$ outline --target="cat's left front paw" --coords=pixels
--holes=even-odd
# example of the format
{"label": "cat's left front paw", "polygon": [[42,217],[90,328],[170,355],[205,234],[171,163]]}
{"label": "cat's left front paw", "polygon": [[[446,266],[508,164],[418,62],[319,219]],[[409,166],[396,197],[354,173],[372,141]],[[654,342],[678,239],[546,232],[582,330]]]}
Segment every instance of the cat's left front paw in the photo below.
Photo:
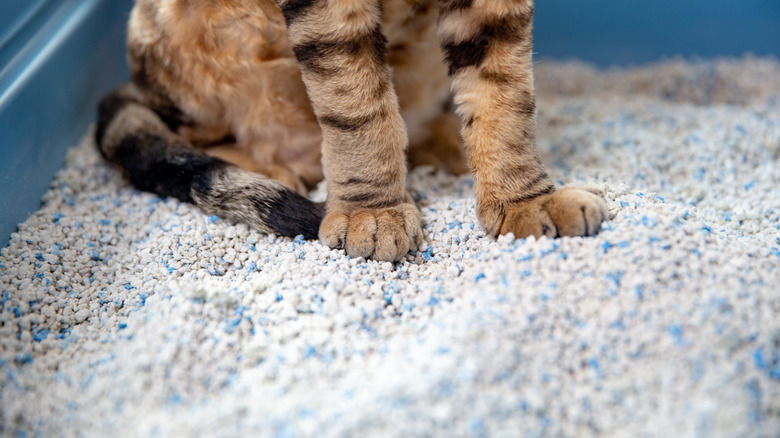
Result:
{"label": "cat's left front paw", "polygon": [[600,231],[602,222],[608,219],[608,214],[602,192],[598,189],[590,187],[566,187],[549,194],[540,196],[531,200],[514,203],[505,208],[494,229],[500,236],[512,232],[518,239],[531,236],[540,237],[591,236],[595,235]]}

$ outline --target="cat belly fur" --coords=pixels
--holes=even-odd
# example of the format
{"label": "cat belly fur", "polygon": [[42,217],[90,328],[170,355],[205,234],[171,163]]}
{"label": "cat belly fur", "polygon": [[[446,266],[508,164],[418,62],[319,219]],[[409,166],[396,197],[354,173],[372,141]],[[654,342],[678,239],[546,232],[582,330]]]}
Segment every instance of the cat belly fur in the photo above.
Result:
{"label": "cat belly fur", "polygon": [[[134,82],[146,93],[163,95],[194,122],[178,127],[178,132],[194,144],[212,144],[231,134],[238,150],[219,155],[246,168],[275,176],[271,170],[279,166],[287,167],[309,187],[321,180],[323,175],[320,159],[321,133],[287,37],[286,23],[274,0],[137,0],[128,27],[129,59]],[[441,115],[449,95],[449,81],[435,32],[436,9],[433,1],[384,0],[383,5],[383,32],[388,40],[388,61],[393,71],[393,78],[412,149],[435,142],[438,131],[434,120]]]}

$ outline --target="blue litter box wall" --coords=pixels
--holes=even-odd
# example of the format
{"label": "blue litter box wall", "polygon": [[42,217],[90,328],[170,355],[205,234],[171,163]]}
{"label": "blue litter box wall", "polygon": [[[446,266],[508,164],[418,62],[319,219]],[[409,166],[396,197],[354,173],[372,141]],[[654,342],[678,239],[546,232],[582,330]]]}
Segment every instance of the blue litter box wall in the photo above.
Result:
{"label": "blue litter box wall", "polygon": [[564,0],[538,0],[535,4],[535,51],[538,58],[581,58],[602,66],[638,64],[676,55],[709,57],[718,56],[738,56],[748,52],[758,55],[780,55],[780,1],[775,0]]}
{"label": "blue litter box wall", "polygon": [[3,0],[0,4],[0,158],[0,245],[5,246],[16,225],[40,206],[40,198],[45,192],[55,172],[61,167],[67,147],[75,144],[94,118],[94,108],[101,94],[126,78],[127,72],[124,49],[125,24],[132,1],[123,0]]}
{"label": "blue litter box wall", "polygon": [[[93,120],[96,101],[102,94],[126,78],[124,31],[131,0],[3,0],[0,4],[0,198],[0,245],[4,246],[17,224],[38,208],[53,175],[61,167],[66,149],[75,143]],[[540,0],[536,2],[535,49],[538,58],[581,58],[602,66],[648,62],[666,56],[698,56],[739,55],[749,51],[760,55],[780,53],[780,4],[777,0],[588,0]]]}

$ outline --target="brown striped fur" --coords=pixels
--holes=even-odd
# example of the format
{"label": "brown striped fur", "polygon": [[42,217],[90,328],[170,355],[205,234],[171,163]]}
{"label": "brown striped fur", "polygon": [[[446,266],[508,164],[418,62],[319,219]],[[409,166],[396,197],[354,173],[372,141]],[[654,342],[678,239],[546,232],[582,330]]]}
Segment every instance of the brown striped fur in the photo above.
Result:
{"label": "brown striped fur", "polygon": [[[479,218],[491,235],[593,235],[607,215],[599,194],[575,187],[556,191],[535,150],[535,107],[531,53],[533,1],[521,0],[137,0],[129,24],[129,56],[133,80],[102,103],[97,142],[108,159],[117,163],[134,182],[133,169],[143,169],[145,179],[160,173],[147,171],[158,164],[138,166],[133,160],[148,159],[137,134],[147,134],[165,144],[207,148],[214,161],[186,171],[193,188],[170,193],[213,212],[249,223],[248,212],[229,212],[244,207],[263,216],[284,191],[227,163],[270,177],[301,193],[325,177],[328,181],[328,198],[318,237],[330,247],[344,247],[349,255],[396,261],[421,242],[420,216],[405,188],[407,163],[430,164],[459,173],[472,169],[476,185]],[[159,147],[167,170],[182,149]],[[162,194],[181,177],[176,176],[155,192]],[[263,194],[252,198],[242,195],[250,186]],[[278,231],[262,219],[259,229]],[[205,164],[209,160],[193,154]]]}

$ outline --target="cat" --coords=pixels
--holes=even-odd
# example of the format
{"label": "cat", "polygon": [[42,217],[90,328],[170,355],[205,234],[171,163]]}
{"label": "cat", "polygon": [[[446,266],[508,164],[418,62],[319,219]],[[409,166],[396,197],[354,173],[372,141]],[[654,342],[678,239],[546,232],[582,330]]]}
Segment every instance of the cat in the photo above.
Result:
{"label": "cat", "polygon": [[[136,0],[128,25],[128,46],[131,80],[105,96],[99,104],[95,138],[102,156],[116,165],[136,188],[196,204],[205,212],[279,235],[318,238],[331,248],[343,248],[349,256],[396,262],[422,242],[421,216],[405,186],[407,165],[427,164],[456,173],[473,172],[478,217],[488,234],[495,236],[512,232],[516,236],[588,236],[597,234],[608,213],[599,189],[576,187],[556,189],[537,153],[532,58],[533,0]],[[323,177],[328,181],[325,205],[313,203],[303,195]]]}

